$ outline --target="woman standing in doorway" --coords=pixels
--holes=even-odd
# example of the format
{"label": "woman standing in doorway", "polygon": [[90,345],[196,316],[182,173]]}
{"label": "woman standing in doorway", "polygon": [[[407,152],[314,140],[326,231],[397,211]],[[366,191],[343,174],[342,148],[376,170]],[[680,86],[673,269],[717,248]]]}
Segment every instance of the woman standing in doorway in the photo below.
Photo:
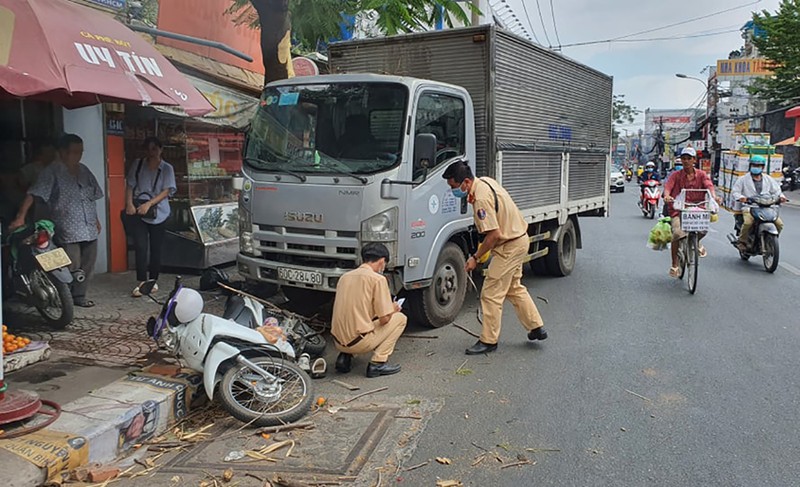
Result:
{"label": "woman standing in doorway", "polygon": [[[168,198],[176,192],[176,184],[173,166],[162,159],[163,144],[156,137],[148,137],[144,143],[147,157],[137,160],[130,168],[127,176],[126,211],[128,218],[128,230],[134,239],[137,278],[138,284],[132,292],[132,296],[141,297],[139,288],[148,278],[148,253],[149,255],[149,279],[157,280],[159,276],[163,242],[166,230],[165,223],[171,212]],[[158,290],[156,284],[154,291]]]}

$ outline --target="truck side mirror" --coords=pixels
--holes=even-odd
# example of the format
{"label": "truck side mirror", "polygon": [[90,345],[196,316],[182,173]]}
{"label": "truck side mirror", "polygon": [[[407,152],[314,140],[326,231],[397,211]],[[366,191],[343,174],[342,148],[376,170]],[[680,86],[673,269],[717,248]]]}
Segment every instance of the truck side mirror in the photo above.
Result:
{"label": "truck side mirror", "polygon": [[436,161],[435,162],[437,143],[437,137],[433,134],[419,134],[415,137],[413,169],[414,180],[421,170],[423,174],[423,179],[426,179],[428,170],[435,165]]}

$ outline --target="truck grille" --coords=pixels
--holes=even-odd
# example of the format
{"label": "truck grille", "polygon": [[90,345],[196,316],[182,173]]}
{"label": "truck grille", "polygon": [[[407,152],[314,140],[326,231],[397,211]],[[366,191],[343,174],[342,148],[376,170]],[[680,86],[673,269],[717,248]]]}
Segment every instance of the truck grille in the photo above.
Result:
{"label": "truck grille", "polygon": [[342,231],[275,226],[269,225],[256,225],[254,235],[254,239],[259,243],[258,247],[266,260],[290,265],[326,269],[353,269],[357,267],[358,232],[352,231]]}

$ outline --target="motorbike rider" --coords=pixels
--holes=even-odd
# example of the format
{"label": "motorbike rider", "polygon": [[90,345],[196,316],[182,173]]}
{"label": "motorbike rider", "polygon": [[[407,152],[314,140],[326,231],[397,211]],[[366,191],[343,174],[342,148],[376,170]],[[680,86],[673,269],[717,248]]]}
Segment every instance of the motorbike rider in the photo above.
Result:
{"label": "motorbike rider", "polygon": [[645,182],[652,180],[660,182],[661,178],[657,171],[655,169],[655,163],[651,161],[646,163],[645,170],[642,174],[640,181],[641,196],[644,197]]}
{"label": "motorbike rider", "polygon": [[[769,175],[764,173],[767,159],[760,155],[754,155],[750,157],[749,174],[742,176],[737,180],[732,189],[732,196],[740,205],[747,202],[748,198],[755,198],[759,196],[768,196],[783,203],[787,200],[780,187],[779,183]],[[751,213],[745,209],[742,213],[743,223],[740,234],[739,240],[736,245],[740,251],[747,251],[747,240],[754,223],[754,219]],[[779,217],[775,222],[776,227],[780,233],[784,225]]]}

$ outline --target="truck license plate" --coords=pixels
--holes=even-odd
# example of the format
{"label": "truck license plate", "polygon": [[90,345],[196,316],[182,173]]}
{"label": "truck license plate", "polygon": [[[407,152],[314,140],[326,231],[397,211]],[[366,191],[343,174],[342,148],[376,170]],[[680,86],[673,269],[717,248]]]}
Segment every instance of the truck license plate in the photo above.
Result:
{"label": "truck license plate", "polygon": [[58,248],[41,254],[37,254],[35,257],[42,268],[46,273],[56,269],[69,266],[71,264],[71,260],[63,248]]}
{"label": "truck license plate", "polygon": [[306,284],[321,285],[323,284],[323,277],[321,273],[287,268],[278,268],[278,275],[279,279],[287,281]]}

